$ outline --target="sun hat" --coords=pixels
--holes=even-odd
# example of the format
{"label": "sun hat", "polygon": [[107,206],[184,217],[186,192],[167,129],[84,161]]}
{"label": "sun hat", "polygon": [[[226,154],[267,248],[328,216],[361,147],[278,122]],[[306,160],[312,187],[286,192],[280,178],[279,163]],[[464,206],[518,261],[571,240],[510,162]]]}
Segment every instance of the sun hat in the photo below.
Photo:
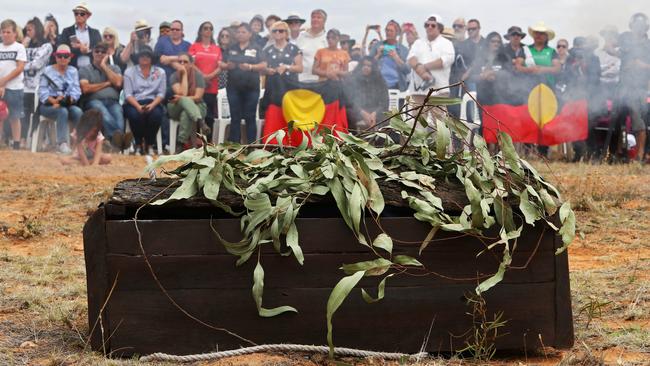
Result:
{"label": "sun hat", "polygon": [[549,41],[555,38],[555,32],[547,26],[546,27],[545,23],[540,21],[534,25],[529,27],[528,29],[528,33],[532,36],[533,36],[535,32],[546,33]]}
{"label": "sun hat", "polygon": [[306,20],[303,18],[297,13],[291,13],[287,18],[283,20],[284,22],[288,23],[292,22],[296,22],[305,23]]}
{"label": "sun hat", "polygon": [[72,54],[70,47],[66,44],[62,44],[60,45],[59,45],[54,53],[54,55],[63,54],[73,55]]}
{"label": "sun hat", "polygon": [[80,11],[92,14],[89,7],[88,7],[87,3],[83,2],[81,2],[72,9],[73,13],[75,11]]}
{"label": "sun hat", "polygon": [[508,30],[506,34],[502,36],[507,40],[510,40],[511,36],[515,35],[519,35],[522,39],[526,37],[526,34],[522,31],[521,27],[515,26],[511,26]]}
{"label": "sun hat", "polygon": [[135,28],[134,28],[136,32],[146,30],[148,30],[152,28],[152,26],[150,26],[146,20],[142,19],[135,21]]}

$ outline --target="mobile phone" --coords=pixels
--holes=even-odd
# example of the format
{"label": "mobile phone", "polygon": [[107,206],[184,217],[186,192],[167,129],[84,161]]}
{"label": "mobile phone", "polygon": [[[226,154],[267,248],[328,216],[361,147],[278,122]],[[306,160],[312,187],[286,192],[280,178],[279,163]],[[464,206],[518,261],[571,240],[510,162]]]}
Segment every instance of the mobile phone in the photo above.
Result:
{"label": "mobile phone", "polygon": [[69,37],[70,43],[77,43],[79,41],[76,35],[72,35]]}
{"label": "mobile phone", "polygon": [[372,25],[371,28],[376,30],[380,30],[381,26],[380,28],[380,25]]}
{"label": "mobile phone", "polygon": [[383,50],[383,54],[385,55],[387,55],[391,52],[389,51],[394,51],[396,50],[396,46],[395,45],[385,44]]}

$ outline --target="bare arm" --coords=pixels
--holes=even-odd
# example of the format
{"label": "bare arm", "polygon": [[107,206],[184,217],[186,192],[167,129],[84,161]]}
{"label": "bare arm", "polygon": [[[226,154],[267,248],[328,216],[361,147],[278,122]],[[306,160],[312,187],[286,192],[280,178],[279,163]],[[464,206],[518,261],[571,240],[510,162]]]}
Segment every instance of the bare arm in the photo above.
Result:
{"label": "bare arm", "polygon": [[102,143],[97,143],[96,145],[96,149],[95,153],[93,157],[93,161],[89,164],[92,165],[99,165],[103,152],[103,148]]}
{"label": "bare arm", "polygon": [[80,87],[83,94],[91,94],[99,91],[103,89],[111,86],[111,85],[110,81],[106,81],[104,82],[92,84],[87,80],[86,79],[82,79],[81,81],[80,79]]}
{"label": "bare arm", "polygon": [[87,158],[83,147],[83,141],[80,141],[77,145],[77,152],[80,162],[82,166],[86,166],[90,165],[90,163]]}
{"label": "bare arm", "polygon": [[108,81],[111,85],[117,89],[121,88],[122,86],[123,80],[122,76],[118,73],[117,73],[108,65],[107,61],[108,57],[106,57],[102,63],[102,68],[106,74],[107,75]]}

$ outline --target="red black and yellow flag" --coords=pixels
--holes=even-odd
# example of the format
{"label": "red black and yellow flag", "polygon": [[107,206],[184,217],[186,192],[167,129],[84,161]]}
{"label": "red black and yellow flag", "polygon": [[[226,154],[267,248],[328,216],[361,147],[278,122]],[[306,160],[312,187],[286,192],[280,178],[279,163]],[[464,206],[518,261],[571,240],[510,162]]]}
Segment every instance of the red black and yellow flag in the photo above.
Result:
{"label": "red black and yellow flag", "polygon": [[[268,78],[262,107],[265,108],[265,122],[262,136],[265,143],[268,136],[281,129],[288,130],[288,123],[293,122],[294,130],[284,138],[283,144],[297,146],[302,142],[303,131],[319,130],[324,127],[335,131],[347,132],[348,128],[346,109],[345,95],[341,82],[335,81],[327,81],[315,83],[304,83],[284,78]],[[274,140],[269,143],[278,143]]]}
{"label": "red black and yellow flag", "polygon": [[552,89],[544,83],[540,83],[530,88],[528,97],[523,99],[518,103],[496,97],[483,105],[485,110],[482,115],[482,124],[483,136],[487,142],[496,142],[497,131],[503,131],[509,134],[514,142],[531,143],[548,146],[587,139],[588,130],[588,115],[587,102],[585,98],[560,101]]}

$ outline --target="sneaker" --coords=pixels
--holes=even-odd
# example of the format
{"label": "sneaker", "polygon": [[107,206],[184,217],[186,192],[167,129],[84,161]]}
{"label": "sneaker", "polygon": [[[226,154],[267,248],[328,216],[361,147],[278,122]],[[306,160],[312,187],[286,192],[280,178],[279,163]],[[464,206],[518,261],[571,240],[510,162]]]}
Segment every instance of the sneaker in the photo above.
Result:
{"label": "sneaker", "polygon": [[59,145],[59,151],[61,154],[65,154],[67,155],[72,153],[71,149],[70,148],[66,142],[64,142]]}
{"label": "sneaker", "polygon": [[120,151],[124,149],[124,136],[121,131],[115,131],[112,137],[111,138],[111,142],[113,146],[120,150]]}

